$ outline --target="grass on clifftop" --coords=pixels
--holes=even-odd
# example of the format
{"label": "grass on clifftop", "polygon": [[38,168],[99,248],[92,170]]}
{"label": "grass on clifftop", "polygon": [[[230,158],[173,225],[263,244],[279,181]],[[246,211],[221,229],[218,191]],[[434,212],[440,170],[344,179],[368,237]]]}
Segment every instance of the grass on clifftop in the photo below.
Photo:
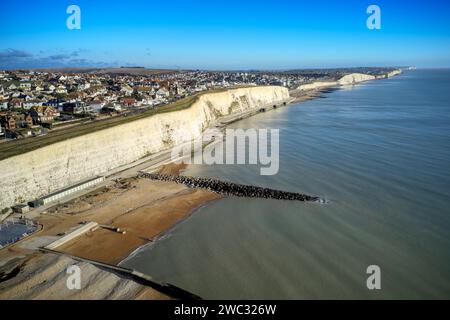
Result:
{"label": "grass on clifftop", "polygon": [[187,97],[166,105],[145,111],[141,113],[125,116],[118,116],[108,119],[101,120],[56,131],[50,131],[47,135],[43,136],[0,143],[0,160],[2,160],[40,148],[59,142],[94,132],[141,119],[157,114],[178,111],[188,108],[197,101],[200,96],[204,94],[223,92],[237,87],[227,88],[211,90],[206,92],[199,93],[192,96]]}

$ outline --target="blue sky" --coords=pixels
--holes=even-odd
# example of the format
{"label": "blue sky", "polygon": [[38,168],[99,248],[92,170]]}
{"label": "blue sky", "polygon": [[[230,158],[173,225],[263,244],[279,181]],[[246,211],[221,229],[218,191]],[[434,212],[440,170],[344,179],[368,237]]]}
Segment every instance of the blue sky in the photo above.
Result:
{"label": "blue sky", "polygon": [[[243,69],[278,69],[357,66],[415,65],[422,67],[450,67],[450,1],[442,0],[414,1],[382,1],[378,0],[328,1],[243,0],[211,1],[172,1],[130,0],[126,1],[84,0],[40,0],[32,1],[0,0],[0,68],[30,68],[76,66],[111,66],[134,65],[156,68]],[[367,15],[366,10],[371,3],[381,7],[382,30],[369,30],[366,26]],[[81,8],[81,30],[70,30],[66,28],[67,7],[74,4]]]}

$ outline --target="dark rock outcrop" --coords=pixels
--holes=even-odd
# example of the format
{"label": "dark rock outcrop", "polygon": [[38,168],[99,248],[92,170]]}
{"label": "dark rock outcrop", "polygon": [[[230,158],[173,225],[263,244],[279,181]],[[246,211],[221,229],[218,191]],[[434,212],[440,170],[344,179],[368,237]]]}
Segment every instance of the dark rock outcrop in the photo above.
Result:
{"label": "dark rock outcrop", "polygon": [[296,201],[325,203],[325,201],[319,197],[296,193],[277,190],[248,185],[244,185],[228,182],[227,182],[212,178],[191,177],[183,176],[177,176],[160,174],[142,173],[138,174],[140,178],[147,178],[153,180],[174,182],[179,184],[183,184],[191,188],[196,188],[205,189],[222,195],[229,196],[270,199]]}

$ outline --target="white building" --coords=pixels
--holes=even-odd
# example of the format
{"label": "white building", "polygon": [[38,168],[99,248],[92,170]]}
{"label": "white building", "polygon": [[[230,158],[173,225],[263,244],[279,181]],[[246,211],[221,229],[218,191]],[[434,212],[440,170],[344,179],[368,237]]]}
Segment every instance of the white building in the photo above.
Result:
{"label": "white building", "polygon": [[127,85],[125,85],[121,87],[121,92],[125,93],[127,95],[131,95],[133,93],[133,89],[129,86]]}

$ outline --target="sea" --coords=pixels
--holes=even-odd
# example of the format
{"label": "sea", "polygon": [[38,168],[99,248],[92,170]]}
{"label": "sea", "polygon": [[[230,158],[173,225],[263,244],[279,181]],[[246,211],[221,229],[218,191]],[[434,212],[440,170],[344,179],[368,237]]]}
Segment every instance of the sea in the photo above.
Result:
{"label": "sea", "polygon": [[320,196],[330,201],[324,204],[230,197],[206,204],[156,242],[145,246],[124,262],[124,266],[139,270],[159,281],[173,284],[207,299],[450,299],[450,70],[441,69],[425,70],[417,69],[389,79],[372,81],[323,93],[320,98],[259,114],[232,124],[231,128],[271,128],[280,130],[280,168],[276,176],[260,176],[260,166],[232,165],[191,165],[184,175],[215,177],[228,181]]}

